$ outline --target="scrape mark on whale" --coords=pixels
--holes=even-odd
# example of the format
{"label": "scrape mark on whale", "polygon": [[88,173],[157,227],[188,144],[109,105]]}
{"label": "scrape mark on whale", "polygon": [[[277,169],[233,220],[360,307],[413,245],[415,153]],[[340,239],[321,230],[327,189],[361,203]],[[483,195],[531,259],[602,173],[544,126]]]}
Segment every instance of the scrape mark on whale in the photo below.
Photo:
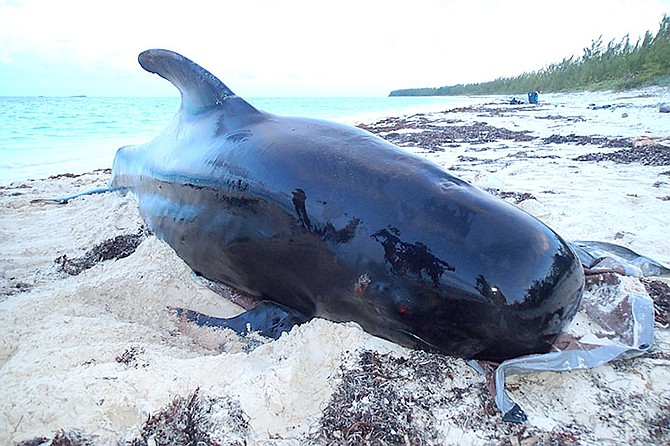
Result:
{"label": "scrape mark on whale", "polygon": [[400,240],[400,231],[396,228],[391,227],[372,234],[372,238],[380,243],[384,249],[385,255],[385,259],[393,273],[399,275],[425,281],[429,279],[435,286],[439,285],[439,281],[442,275],[448,271],[452,272],[456,269],[447,262],[438,258],[431,253],[427,245],[421,242],[410,243]]}

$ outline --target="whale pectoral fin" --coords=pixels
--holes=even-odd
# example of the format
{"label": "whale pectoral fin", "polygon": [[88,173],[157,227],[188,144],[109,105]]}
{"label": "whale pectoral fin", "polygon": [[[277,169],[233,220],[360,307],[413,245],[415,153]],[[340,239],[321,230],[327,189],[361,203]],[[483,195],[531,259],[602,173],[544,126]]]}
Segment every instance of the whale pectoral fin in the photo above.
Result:
{"label": "whale pectoral fin", "polygon": [[256,297],[218,281],[209,279],[196,271],[192,271],[191,278],[198,284],[223,297],[227,300],[247,310],[251,309],[259,304],[261,301]]}
{"label": "whale pectoral fin", "polygon": [[308,321],[310,318],[298,311],[272,301],[261,301],[258,305],[236,316],[229,318],[219,318],[205,315],[191,310],[178,308],[174,309],[179,317],[184,317],[200,326],[230,328],[240,335],[244,335],[254,331],[262,335],[274,339],[278,339],[282,333],[290,331],[292,327]]}
{"label": "whale pectoral fin", "polygon": [[67,204],[71,200],[82,196],[99,194],[103,193],[114,192],[124,190],[120,188],[101,187],[84,191],[79,193],[64,197],[34,199],[29,202],[32,204]]}

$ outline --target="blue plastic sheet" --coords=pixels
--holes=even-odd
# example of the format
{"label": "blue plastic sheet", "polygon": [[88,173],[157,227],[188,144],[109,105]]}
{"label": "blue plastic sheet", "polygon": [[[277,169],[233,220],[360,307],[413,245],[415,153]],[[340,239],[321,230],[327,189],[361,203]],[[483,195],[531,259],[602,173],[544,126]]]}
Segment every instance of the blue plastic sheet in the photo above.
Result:
{"label": "blue plastic sheet", "polygon": [[[505,421],[521,423],[527,420],[527,415],[505,390],[505,380],[509,375],[548,371],[558,372],[594,368],[617,359],[641,355],[650,349],[653,343],[654,316],[653,301],[637,277],[646,276],[668,276],[670,270],[657,262],[618,245],[598,242],[574,242],[573,247],[580,257],[587,271],[595,277],[600,271],[609,277],[587,288],[576,317],[554,344],[554,351],[545,354],[529,355],[504,361],[495,370],[495,403],[502,413]],[[577,320],[588,323],[576,324]],[[583,327],[589,327],[586,332]]]}

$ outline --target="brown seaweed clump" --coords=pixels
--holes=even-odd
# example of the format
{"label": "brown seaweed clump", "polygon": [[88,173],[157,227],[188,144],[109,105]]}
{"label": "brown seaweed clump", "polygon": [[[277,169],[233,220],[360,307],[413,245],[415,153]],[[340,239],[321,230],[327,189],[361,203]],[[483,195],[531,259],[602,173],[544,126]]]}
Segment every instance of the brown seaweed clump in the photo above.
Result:
{"label": "brown seaweed clump", "polygon": [[331,398],[321,417],[318,430],[312,440],[319,444],[356,445],[412,445],[433,444],[436,434],[429,410],[434,403],[425,400],[418,394],[408,393],[402,389],[410,382],[425,385],[427,381],[437,385],[447,379],[451,371],[446,357],[419,352],[413,352],[409,358],[384,355],[374,351],[361,351],[357,365],[350,369],[343,366],[341,381]]}
{"label": "brown seaweed clump", "polygon": [[86,270],[91,268],[100,262],[108,260],[125,258],[134,253],[137,248],[140,244],[148,235],[148,230],[142,228],[135,234],[125,234],[116,236],[101,243],[88,250],[82,257],[70,258],[64,254],[53,261],[59,265],[59,270],[71,275],[77,275]]}
{"label": "brown seaweed clump", "polygon": [[[198,388],[189,397],[176,396],[170,404],[155,414],[149,416],[141,430],[141,436],[132,440],[118,443],[119,446],[171,446],[175,445],[186,446],[246,446],[249,429],[248,418],[237,401],[227,397],[207,397],[202,395]],[[96,437],[76,430],[65,431],[60,429],[52,438],[38,437],[15,444],[15,446],[94,446],[98,444]]]}
{"label": "brown seaweed clump", "polygon": [[120,355],[115,358],[116,362],[134,368],[143,367],[147,367],[149,364],[140,360],[141,356],[145,353],[145,348],[133,346],[128,348]]}
{"label": "brown seaweed clump", "polygon": [[[536,139],[526,131],[514,131],[489,125],[485,122],[477,122],[467,125],[453,125],[461,121],[440,119],[430,120],[423,115],[415,115],[408,118],[389,118],[370,124],[359,124],[358,127],[378,135],[390,142],[402,147],[419,147],[433,152],[444,151],[446,146],[455,144],[459,145],[464,143],[475,144],[484,144],[501,140],[530,141]],[[421,130],[410,132],[406,130]]]}
{"label": "brown seaweed clump", "polygon": [[610,161],[619,164],[623,164],[638,163],[647,166],[666,166],[670,165],[670,149],[661,145],[654,147],[647,146],[645,147],[636,147],[624,149],[609,153],[592,153],[579,156],[573,159],[576,161],[594,161],[598,162],[605,161]]}
{"label": "brown seaweed clump", "polygon": [[633,146],[631,140],[626,138],[610,138],[598,136],[586,136],[573,134],[563,135],[553,134],[550,136],[542,139],[543,144],[561,144],[584,145],[595,145],[606,148],[628,148]]}
{"label": "brown seaweed clump", "polygon": [[664,282],[656,280],[642,280],[648,294],[650,295],[654,303],[654,309],[655,321],[665,326],[670,325],[670,286]]}
{"label": "brown seaweed clump", "polygon": [[96,443],[94,437],[83,433],[77,430],[63,431],[65,430],[59,430],[50,441],[48,437],[36,437],[32,439],[16,443],[16,446],[94,446]]}
{"label": "brown seaweed clump", "polygon": [[186,398],[178,396],[166,407],[157,413],[148,417],[141,431],[141,437],[130,442],[128,446],[146,446],[150,444],[158,446],[180,445],[205,446],[246,446],[249,429],[248,418],[241,408],[238,402],[228,397],[207,397],[202,395],[198,388],[192,394]]}

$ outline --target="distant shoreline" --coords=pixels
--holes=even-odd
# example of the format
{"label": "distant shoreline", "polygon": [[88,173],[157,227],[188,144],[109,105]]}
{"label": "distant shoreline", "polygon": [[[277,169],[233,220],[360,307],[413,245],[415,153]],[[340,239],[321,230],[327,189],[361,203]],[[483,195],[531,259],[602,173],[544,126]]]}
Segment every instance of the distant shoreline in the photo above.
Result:
{"label": "distant shoreline", "polygon": [[[670,75],[667,81],[667,85],[651,84],[642,86],[617,89],[607,89],[609,88],[598,89],[578,88],[567,90],[556,91],[533,88],[525,90],[522,89],[517,91],[505,90],[486,92],[465,92],[470,85],[478,86],[483,84],[461,84],[448,87],[437,87],[413,88],[394,90],[389,93],[389,97],[445,97],[466,96],[473,97],[496,96],[524,96],[529,92],[538,91],[542,94],[560,94],[597,93],[611,91],[622,93],[643,90],[647,88],[656,88],[670,90]],[[440,93],[443,89],[448,92]]]}
{"label": "distant shoreline", "polygon": [[434,88],[413,88],[390,91],[389,96],[438,96],[504,94],[520,94],[524,92],[540,91],[555,93],[568,93],[586,91],[594,92],[607,90],[624,91],[654,86],[670,88],[670,16],[664,15],[656,35],[652,35],[649,31],[635,43],[630,42],[628,35],[619,41],[613,40],[604,45],[601,37],[593,41],[590,47],[584,48],[584,54],[579,57],[572,56],[533,72],[527,72],[515,77],[499,78],[489,82],[469,84],[459,84]]}

